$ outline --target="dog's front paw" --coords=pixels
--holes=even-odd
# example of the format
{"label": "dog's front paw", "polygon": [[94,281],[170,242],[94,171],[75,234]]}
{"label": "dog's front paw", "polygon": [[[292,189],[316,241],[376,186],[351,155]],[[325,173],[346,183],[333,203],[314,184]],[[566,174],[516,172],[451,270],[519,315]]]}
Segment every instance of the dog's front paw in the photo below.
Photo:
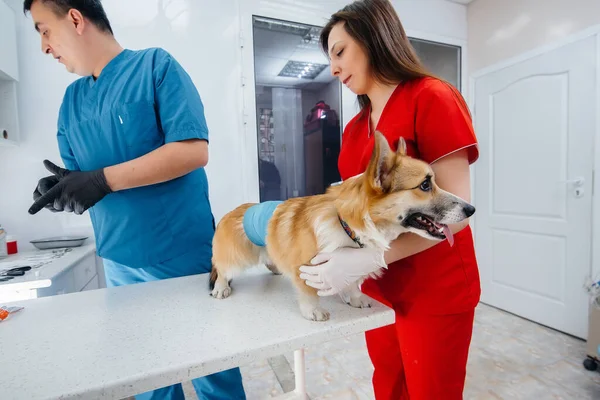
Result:
{"label": "dog's front paw", "polygon": [[358,308],[370,308],[371,306],[371,299],[364,295],[362,295],[358,297],[350,297],[348,302],[346,303],[353,307]]}
{"label": "dog's front paw", "polygon": [[215,286],[216,287],[212,290],[211,295],[215,298],[219,299],[223,299],[229,297],[231,293],[231,287],[227,286],[223,287],[219,287]]}
{"label": "dog's front paw", "polygon": [[313,321],[326,321],[328,320],[330,316],[329,312],[324,309],[320,307],[316,307],[318,308],[308,309],[303,309],[302,311],[302,315],[307,319]]}

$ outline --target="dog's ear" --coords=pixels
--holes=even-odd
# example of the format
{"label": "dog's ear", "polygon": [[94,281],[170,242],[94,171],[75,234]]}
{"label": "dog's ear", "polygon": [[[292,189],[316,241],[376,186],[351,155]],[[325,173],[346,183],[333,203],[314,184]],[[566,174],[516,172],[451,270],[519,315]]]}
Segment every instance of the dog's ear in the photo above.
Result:
{"label": "dog's ear", "polygon": [[390,189],[391,183],[389,176],[392,169],[395,156],[391,149],[387,140],[381,132],[376,131],[374,135],[375,143],[367,171],[367,176],[374,189],[386,192]]}
{"label": "dog's ear", "polygon": [[400,137],[398,141],[396,152],[396,154],[403,156],[406,156],[407,154],[407,147],[405,139],[402,137]]}

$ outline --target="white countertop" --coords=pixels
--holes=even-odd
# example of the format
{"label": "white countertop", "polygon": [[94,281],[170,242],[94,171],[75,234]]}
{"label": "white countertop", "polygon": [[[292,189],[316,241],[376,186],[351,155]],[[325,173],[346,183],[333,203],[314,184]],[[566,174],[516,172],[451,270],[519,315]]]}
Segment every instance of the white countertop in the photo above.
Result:
{"label": "white countertop", "polygon": [[371,309],[357,309],[344,304],[338,296],[323,298],[322,305],[332,313],[328,322],[310,322],[300,315],[292,285],[287,279],[260,268],[234,279],[232,296],[221,301],[209,295],[207,274],[48,297],[14,303],[26,308],[0,323],[0,353],[1,399],[41,399],[62,398],[117,399],[270,357],[339,337],[394,323],[394,311],[376,302]]}
{"label": "white countertop", "polygon": [[[64,251],[64,249],[44,250],[37,250],[22,252],[0,259],[0,271],[14,267],[27,265],[32,266],[31,270],[26,272],[24,276],[14,277],[9,281],[0,282],[0,292],[20,290],[44,288],[50,286],[54,278],[58,276],[84,258],[95,251],[95,244],[88,239],[85,244],[79,247],[70,248],[68,252],[50,262],[45,263],[49,256],[57,251]],[[44,265],[35,268],[36,259],[44,262]]]}

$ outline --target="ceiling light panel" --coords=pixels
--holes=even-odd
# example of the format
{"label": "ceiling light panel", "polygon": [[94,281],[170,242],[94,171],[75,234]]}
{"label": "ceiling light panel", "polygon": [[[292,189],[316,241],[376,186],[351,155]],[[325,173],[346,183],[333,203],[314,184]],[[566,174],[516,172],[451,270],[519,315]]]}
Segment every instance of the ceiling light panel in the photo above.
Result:
{"label": "ceiling light panel", "polygon": [[305,62],[301,61],[295,61],[289,60],[278,75],[282,77],[289,77],[307,79],[315,79],[327,66],[326,64],[312,63]]}

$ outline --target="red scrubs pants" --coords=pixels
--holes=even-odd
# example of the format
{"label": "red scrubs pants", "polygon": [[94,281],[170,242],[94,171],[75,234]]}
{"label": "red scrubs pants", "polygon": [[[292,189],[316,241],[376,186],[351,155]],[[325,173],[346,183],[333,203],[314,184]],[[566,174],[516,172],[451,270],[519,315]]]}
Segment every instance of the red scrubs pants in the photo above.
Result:
{"label": "red scrubs pants", "polygon": [[376,400],[462,400],[469,350],[472,336],[475,310],[480,298],[479,276],[475,256],[471,229],[467,227],[455,235],[455,244],[452,248],[446,243],[441,243],[396,265],[392,265],[383,277],[377,280],[369,279],[363,283],[362,290],[365,294],[395,310],[396,318],[395,323],[366,333],[368,351],[374,367],[373,383]]}
{"label": "red scrubs pants", "polygon": [[396,323],[391,325],[367,332],[366,337],[368,351],[374,366],[373,384],[376,400],[448,400],[463,399],[463,392],[468,354],[472,333],[474,315],[474,311],[450,315],[426,315],[402,316],[396,313]]}

